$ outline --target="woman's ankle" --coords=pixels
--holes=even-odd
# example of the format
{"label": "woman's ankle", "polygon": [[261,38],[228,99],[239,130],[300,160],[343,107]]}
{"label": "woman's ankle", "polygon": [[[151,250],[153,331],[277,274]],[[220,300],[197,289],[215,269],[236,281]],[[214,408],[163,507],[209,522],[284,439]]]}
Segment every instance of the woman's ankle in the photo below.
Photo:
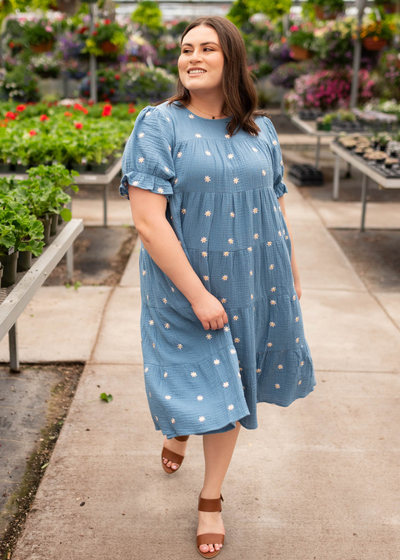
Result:
{"label": "woman's ankle", "polygon": [[201,498],[206,499],[219,499],[221,494],[221,488],[217,489],[213,488],[202,487],[204,488],[201,491]]}

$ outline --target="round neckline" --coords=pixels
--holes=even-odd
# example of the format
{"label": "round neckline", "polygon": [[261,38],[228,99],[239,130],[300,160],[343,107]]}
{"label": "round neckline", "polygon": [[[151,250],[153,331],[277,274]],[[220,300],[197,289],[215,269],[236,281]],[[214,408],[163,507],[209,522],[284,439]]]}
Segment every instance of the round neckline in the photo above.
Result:
{"label": "round neckline", "polygon": [[198,118],[202,120],[214,122],[225,122],[231,119],[232,117],[232,115],[223,119],[208,119],[197,115],[190,110],[180,102],[179,102],[182,107],[189,113],[191,114],[196,118]]}

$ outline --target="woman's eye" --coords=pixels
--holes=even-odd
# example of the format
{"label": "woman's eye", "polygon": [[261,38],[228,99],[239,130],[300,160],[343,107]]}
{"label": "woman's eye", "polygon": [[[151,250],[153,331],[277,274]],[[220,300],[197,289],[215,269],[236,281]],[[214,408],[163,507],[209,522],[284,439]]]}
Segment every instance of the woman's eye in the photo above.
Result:
{"label": "woman's eye", "polygon": [[[189,49],[185,49],[181,52],[184,53],[190,52],[190,51]],[[209,47],[207,47],[203,50],[209,50],[213,51],[213,49]]]}

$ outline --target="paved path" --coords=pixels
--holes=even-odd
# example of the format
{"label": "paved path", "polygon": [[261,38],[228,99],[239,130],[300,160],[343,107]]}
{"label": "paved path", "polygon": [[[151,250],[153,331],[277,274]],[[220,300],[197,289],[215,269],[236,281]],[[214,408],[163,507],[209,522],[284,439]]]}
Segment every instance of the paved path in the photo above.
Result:
{"label": "paved path", "polygon": [[[293,231],[294,245],[300,267],[303,291],[301,301],[306,333],[316,368],[317,383],[314,393],[287,408],[258,404],[259,429],[251,431],[242,429],[224,487],[223,517],[226,528],[226,544],[219,557],[223,560],[397,560],[400,556],[400,405],[400,294],[369,293],[311,204],[289,182],[286,203]],[[186,560],[199,557],[195,549],[197,499],[203,480],[202,438],[193,436],[189,441],[187,456],[181,470],[170,478],[159,465],[163,436],[154,430],[144,390],[139,328],[140,304],[137,244],[119,286],[96,296],[94,309],[87,315],[90,349],[81,350],[87,362],[64,425],[12,560],[110,560]],[[98,396],[104,391],[114,396],[112,403],[101,402]],[[105,303],[101,317],[98,310],[99,299]]]}

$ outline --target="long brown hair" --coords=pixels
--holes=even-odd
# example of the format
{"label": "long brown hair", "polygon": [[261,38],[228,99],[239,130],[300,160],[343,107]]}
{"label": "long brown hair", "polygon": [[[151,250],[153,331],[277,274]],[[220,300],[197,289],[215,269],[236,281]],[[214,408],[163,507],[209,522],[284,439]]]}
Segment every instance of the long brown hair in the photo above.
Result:
{"label": "long brown hair", "polygon": [[[224,57],[224,64],[222,80],[222,89],[224,98],[222,113],[232,116],[227,129],[231,137],[240,129],[257,136],[260,129],[253,119],[260,115],[268,116],[266,111],[258,108],[258,96],[253,81],[254,75],[248,69],[246,48],[242,37],[236,26],[227,19],[219,16],[210,16],[208,17],[200,17],[190,23],[183,32],[180,41],[181,45],[186,34],[196,26],[203,25],[211,27],[217,32],[220,42]],[[185,108],[190,102],[190,91],[186,89],[178,76],[176,95],[154,104],[158,105],[167,101],[169,105],[179,100]]]}

